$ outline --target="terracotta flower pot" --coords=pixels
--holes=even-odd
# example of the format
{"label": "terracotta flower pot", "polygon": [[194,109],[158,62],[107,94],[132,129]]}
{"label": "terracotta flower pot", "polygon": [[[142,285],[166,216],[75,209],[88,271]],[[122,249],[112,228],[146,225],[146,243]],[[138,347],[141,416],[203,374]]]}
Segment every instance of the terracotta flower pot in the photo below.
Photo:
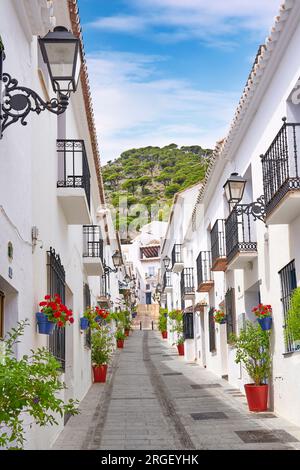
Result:
{"label": "terracotta flower pot", "polygon": [[179,344],[177,346],[178,352],[180,356],[184,356],[184,343]]}
{"label": "terracotta flower pot", "polygon": [[244,386],[248,403],[249,410],[255,412],[260,412],[267,411],[268,403],[268,385],[260,385],[258,386],[254,384],[246,384]]}
{"label": "terracotta flower pot", "polygon": [[128,337],[129,335],[130,330],[126,329],[125,330],[125,336]]}
{"label": "terracotta flower pot", "polygon": [[94,382],[97,383],[104,383],[106,382],[107,368],[108,367],[105,363],[104,365],[101,365],[93,366]]}
{"label": "terracotta flower pot", "polygon": [[124,347],[124,340],[117,340],[117,348],[123,349]]}
{"label": "terracotta flower pot", "polygon": [[162,337],[163,339],[167,339],[168,335],[167,331],[162,331],[161,334],[162,332]]}

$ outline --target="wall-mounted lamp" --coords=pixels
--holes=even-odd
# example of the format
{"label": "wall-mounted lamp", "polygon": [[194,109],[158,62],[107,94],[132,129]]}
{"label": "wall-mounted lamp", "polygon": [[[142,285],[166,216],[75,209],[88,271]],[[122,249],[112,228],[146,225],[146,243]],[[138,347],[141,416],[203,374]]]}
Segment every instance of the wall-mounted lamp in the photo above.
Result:
{"label": "wall-mounted lamp", "polygon": [[4,87],[3,100],[0,104],[1,108],[0,118],[1,126],[0,138],[2,138],[3,132],[10,125],[20,120],[22,125],[27,125],[26,118],[30,112],[35,112],[39,114],[46,109],[51,112],[57,115],[63,114],[66,111],[71,93],[76,91],[81,69],[81,63],[80,40],[63,26],[54,27],[54,32],[50,32],[43,38],[39,38],[39,43],[43,59],[47,67],[53,90],[58,96],[46,102],[34,91],[28,88],[18,85],[18,81],[10,76],[8,73],[2,73],[2,64],[5,57],[3,43],[0,40],[0,73]]}

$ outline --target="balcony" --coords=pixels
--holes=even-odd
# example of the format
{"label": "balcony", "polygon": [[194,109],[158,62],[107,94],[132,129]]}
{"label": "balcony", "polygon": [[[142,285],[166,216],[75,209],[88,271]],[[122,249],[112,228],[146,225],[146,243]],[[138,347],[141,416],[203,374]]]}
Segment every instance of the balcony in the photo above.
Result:
{"label": "balcony", "polygon": [[83,140],[57,140],[58,166],[57,196],[65,215],[68,224],[73,225],[81,225],[90,223],[90,175],[87,157],[84,142]]}
{"label": "balcony", "polygon": [[172,251],[172,271],[176,273],[181,273],[184,267],[183,259],[182,254],[182,245],[180,244],[175,244]]}
{"label": "balcony", "polygon": [[211,271],[225,271],[227,267],[226,249],[225,238],[225,220],[219,218],[214,225],[211,231],[211,248],[212,262],[212,266]]}
{"label": "balcony", "polygon": [[83,225],[83,263],[88,276],[99,276],[104,274],[103,265],[102,263],[103,259],[103,241],[101,238],[100,227],[95,225]]}
{"label": "balcony", "polygon": [[198,285],[197,292],[209,292],[214,285],[214,280],[213,282],[211,270],[212,264],[211,251],[202,251],[199,255],[196,262],[197,266],[197,273]]}
{"label": "balcony", "polygon": [[172,283],[172,276],[171,272],[165,272],[163,278],[163,291],[166,293],[172,293],[172,288],[173,290]]}
{"label": "balcony", "polygon": [[184,268],[181,274],[181,295],[183,300],[193,300],[195,297],[195,290],[194,281],[193,268]]}
{"label": "balcony", "polygon": [[284,121],[284,123],[265,155],[262,156],[263,181],[265,202],[266,206],[266,225],[281,224],[288,224],[300,215],[300,178],[299,174],[300,162],[298,155],[298,150],[300,143],[300,123],[288,123]]}
{"label": "balcony", "polygon": [[257,244],[255,234],[253,218],[247,209],[249,206],[240,204],[235,206],[225,223],[226,243],[226,248],[228,269],[245,269],[250,261],[252,263],[257,256]]}

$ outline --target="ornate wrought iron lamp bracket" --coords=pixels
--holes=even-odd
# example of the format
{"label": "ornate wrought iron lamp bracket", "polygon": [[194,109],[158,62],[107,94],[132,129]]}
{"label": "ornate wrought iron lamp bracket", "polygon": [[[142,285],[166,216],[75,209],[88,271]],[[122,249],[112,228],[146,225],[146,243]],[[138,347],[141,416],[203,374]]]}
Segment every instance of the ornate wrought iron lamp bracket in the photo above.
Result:
{"label": "ornate wrought iron lamp bracket", "polygon": [[250,215],[253,217],[254,221],[259,220],[260,220],[265,223],[266,215],[265,200],[264,195],[261,195],[257,200],[249,204],[239,204],[235,206],[235,208],[237,215],[240,215],[245,214],[249,216]]}
{"label": "ornate wrought iron lamp bracket", "polygon": [[66,111],[69,101],[70,94],[59,94],[59,98],[54,98],[46,102],[34,91],[25,87],[19,86],[17,80],[12,78],[8,73],[3,73],[2,82],[4,86],[3,100],[1,108],[1,138],[5,129],[12,124],[20,120],[20,121],[23,126],[27,125],[26,118],[30,112],[35,112],[39,115],[42,111],[47,110],[54,114],[58,115],[62,114]]}

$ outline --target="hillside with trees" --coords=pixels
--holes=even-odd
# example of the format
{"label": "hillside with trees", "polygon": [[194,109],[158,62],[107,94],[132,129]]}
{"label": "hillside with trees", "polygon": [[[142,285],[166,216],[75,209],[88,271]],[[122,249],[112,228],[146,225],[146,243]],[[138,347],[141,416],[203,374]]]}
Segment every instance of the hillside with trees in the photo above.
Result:
{"label": "hillside with trees", "polygon": [[[116,209],[116,227],[120,230],[123,241],[128,240],[134,236],[141,226],[153,220],[167,220],[171,204],[175,194],[203,180],[212,151],[196,145],[179,147],[175,144],[171,144],[162,148],[149,146],[144,148],[127,150],[120,155],[116,160],[108,162],[102,169],[104,184],[108,202]],[[125,233],[130,224],[130,234]]]}

